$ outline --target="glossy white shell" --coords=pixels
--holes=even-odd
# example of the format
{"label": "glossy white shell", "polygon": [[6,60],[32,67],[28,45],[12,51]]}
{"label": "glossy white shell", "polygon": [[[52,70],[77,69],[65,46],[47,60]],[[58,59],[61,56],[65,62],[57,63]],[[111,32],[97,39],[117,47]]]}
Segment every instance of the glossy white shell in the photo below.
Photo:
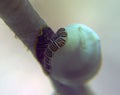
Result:
{"label": "glossy white shell", "polygon": [[55,52],[54,55],[51,60],[51,74],[50,76],[56,80],[62,83],[70,85],[76,85],[80,83],[83,83],[91,79],[98,71],[100,67],[101,61],[101,53],[100,44],[100,40],[98,36],[93,30],[86,26],[81,24],[74,24],[69,26],[68,25],[65,29],[66,34],[67,32],[67,39],[65,45]]}

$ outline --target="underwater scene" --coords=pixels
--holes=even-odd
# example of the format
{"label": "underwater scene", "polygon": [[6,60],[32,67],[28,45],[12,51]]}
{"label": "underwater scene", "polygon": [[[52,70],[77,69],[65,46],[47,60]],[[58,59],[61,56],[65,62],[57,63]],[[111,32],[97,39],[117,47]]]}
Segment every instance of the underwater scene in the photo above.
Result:
{"label": "underwater scene", "polygon": [[120,38],[120,5],[120,0],[11,0],[11,2],[2,0],[0,0],[0,64],[0,95],[117,95],[119,94],[120,82],[119,83],[120,77],[119,73],[120,71],[120,44],[119,46]]}

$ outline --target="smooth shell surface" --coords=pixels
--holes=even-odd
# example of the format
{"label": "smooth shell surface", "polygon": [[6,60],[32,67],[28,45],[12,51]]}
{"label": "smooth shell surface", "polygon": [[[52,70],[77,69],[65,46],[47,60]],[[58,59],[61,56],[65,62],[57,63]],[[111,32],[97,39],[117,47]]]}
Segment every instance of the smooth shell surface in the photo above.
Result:
{"label": "smooth shell surface", "polygon": [[65,27],[65,32],[67,33],[67,37],[65,45],[55,52],[54,55],[51,60],[51,72],[50,76],[56,80],[62,83],[70,85],[75,85],[80,83],[84,83],[92,78],[98,71],[100,67],[101,63],[101,53],[100,44],[100,40],[97,34],[91,29],[85,25],[79,24],[75,24]]}

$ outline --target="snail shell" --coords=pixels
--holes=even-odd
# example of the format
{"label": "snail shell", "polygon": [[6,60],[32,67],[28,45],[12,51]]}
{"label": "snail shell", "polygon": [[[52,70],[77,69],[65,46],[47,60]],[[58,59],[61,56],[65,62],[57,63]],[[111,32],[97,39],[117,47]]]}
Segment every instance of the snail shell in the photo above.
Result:
{"label": "snail shell", "polygon": [[50,74],[51,78],[53,78],[58,81],[64,84],[71,85],[75,85],[79,84],[84,83],[89,80],[98,72],[101,65],[101,55],[100,40],[98,36],[93,30],[86,26],[81,24],[75,24],[68,26],[65,28],[66,38],[64,46],[61,47],[55,51],[53,56],[52,57],[50,61],[51,63],[51,69]]}

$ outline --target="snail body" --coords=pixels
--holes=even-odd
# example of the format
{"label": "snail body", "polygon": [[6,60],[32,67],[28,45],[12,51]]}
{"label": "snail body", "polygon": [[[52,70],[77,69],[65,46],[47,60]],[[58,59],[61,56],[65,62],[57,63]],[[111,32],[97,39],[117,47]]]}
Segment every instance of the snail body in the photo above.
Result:
{"label": "snail body", "polygon": [[54,56],[51,59],[51,70],[50,74],[51,78],[53,78],[61,83],[69,85],[74,85],[84,83],[92,78],[98,71],[100,67],[101,63],[101,53],[100,44],[100,40],[98,36],[93,30],[86,26],[81,24],[75,24],[65,27],[65,31],[67,34],[65,45],[57,50],[58,51],[54,52]]}

